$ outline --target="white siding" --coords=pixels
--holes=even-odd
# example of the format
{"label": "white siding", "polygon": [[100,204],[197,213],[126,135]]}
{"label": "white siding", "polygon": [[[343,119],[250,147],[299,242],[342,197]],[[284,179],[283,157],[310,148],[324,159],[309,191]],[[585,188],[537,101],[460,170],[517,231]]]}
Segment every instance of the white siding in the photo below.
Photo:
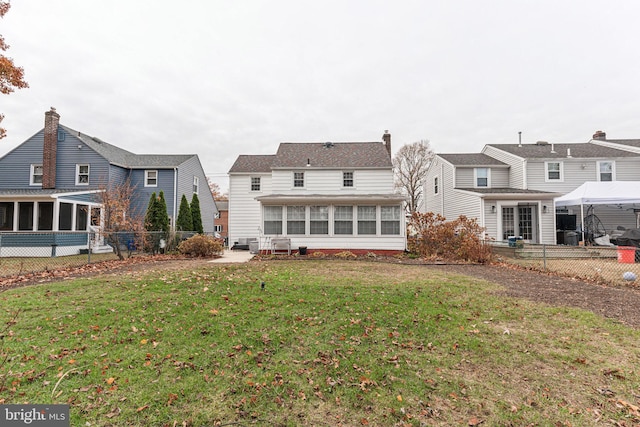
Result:
{"label": "white siding", "polygon": [[464,214],[467,218],[476,219],[479,224],[483,227],[483,221],[481,207],[482,200],[479,196],[471,194],[467,192],[457,190],[453,190],[447,199],[447,203],[445,204],[444,215],[447,220],[454,220]]}
{"label": "white siding", "polygon": [[[378,194],[393,193],[393,175],[391,170],[378,170],[374,169],[366,170],[331,170],[302,169],[298,170],[273,170],[273,194],[297,194],[301,195],[316,194],[325,194],[335,195],[347,193],[352,194]],[[343,171],[354,171],[354,187],[343,187]],[[304,187],[300,188],[294,188],[293,183],[293,176],[294,172],[304,172]]]}
{"label": "white siding", "polygon": [[471,188],[475,187],[474,176],[474,167],[456,167],[455,172],[456,170],[456,183],[455,188]]}
{"label": "white siding", "polygon": [[509,168],[491,168],[491,188],[506,188],[510,187],[509,174]]}
{"label": "white siding", "polygon": [[482,152],[483,153],[509,165],[510,165],[509,172],[509,185],[506,187],[514,188],[518,188],[522,189],[525,188],[524,175],[525,177],[524,169],[526,166],[526,162],[522,158],[495,148],[490,146],[485,146]]}
{"label": "white siding", "polygon": [[[270,174],[231,174],[229,185],[229,216],[228,220],[229,234],[229,245],[231,246],[241,238],[258,238],[260,234],[262,216],[260,203],[254,198],[272,193],[272,184]],[[251,191],[251,177],[259,177],[261,178],[261,191]]]}

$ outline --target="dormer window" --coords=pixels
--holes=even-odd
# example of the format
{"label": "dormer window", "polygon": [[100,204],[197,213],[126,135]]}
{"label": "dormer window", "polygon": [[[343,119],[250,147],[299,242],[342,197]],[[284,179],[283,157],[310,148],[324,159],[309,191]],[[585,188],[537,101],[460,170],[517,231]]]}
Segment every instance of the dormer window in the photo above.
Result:
{"label": "dormer window", "polygon": [[31,167],[31,171],[30,175],[31,179],[30,181],[30,185],[42,185],[43,177],[43,166],[40,164],[32,164]]}
{"label": "dormer window", "polygon": [[562,162],[550,161],[545,162],[545,182],[563,182],[563,171]]}
{"label": "dormer window", "polygon": [[490,168],[476,168],[474,169],[475,181],[475,187],[489,187],[490,172]]}
{"label": "dormer window", "polygon": [[294,176],[293,183],[294,188],[303,188],[304,186],[304,172],[294,172]]}
{"label": "dormer window", "polygon": [[76,167],[76,185],[89,185],[89,180],[90,166],[87,164],[77,164]]}

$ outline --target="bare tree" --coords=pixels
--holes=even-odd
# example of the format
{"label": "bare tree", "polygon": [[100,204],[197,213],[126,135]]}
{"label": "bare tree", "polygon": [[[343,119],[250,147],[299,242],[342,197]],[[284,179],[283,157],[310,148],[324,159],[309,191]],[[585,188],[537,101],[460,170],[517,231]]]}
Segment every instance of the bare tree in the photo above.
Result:
{"label": "bare tree", "polygon": [[100,198],[101,200],[104,218],[103,227],[103,232],[108,241],[114,248],[119,259],[124,259],[122,252],[122,248],[126,243],[126,239],[137,239],[136,244],[141,245],[140,237],[143,235],[144,227],[145,213],[136,208],[133,202],[135,188],[128,180],[120,184],[112,184],[108,186],[101,186]]}
{"label": "bare tree", "polygon": [[428,168],[434,155],[428,140],[421,140],[421,141],[402,146],[393,159],[393,163],[395,179],[395,186],[402,194],[406,195],[408,199],[405,206],[407,213],[412,214],[418,210],[423,196],[423,182]]}

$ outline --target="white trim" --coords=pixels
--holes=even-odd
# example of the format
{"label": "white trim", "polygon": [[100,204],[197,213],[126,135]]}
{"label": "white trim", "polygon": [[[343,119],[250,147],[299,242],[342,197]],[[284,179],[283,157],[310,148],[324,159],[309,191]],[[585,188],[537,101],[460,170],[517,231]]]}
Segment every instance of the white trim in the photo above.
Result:
{"label": "white trim", "polygon": [[[158,170],[145,170],[144,173],[145,173],[144,182],[144,187],[157,187],[158,185]],[[155,179],[155,184],[149,184],[149,179],[150,179],[149,175],[152,173],[155,173],[155,178],[151,178],[151,179]]]}
{"label": "white trim", "polygon": [[[84,163],[80,164],[76,164],[76,168],[75,183],[76,186],[88,186],[90,183],[90,164]],[[86,166],[87,170],[86,174],[82,172],[83,177],[85,174],[87,178],[86,182],[81,182],[80,179],[80,168]]]}
{"label": "white trim", "polygon": [[[346,189],[355,189],[356,185],[355,184],[355,171],[351,170],[343,170],[342,173],[342,183],[341,188]],[[346,186],[345,183],[345,176],[346,172],[351,174],[351,179],[352,185],[350,186]]]}
{"label": "white trim", "polygon": [[[262,183],[261,176],[250,176],[250,183],[249,190],[252,192],[261,192],[262,190]],[[254,184],[254,180],[257,180],[257,187],[259,188],[255,189],[253,188]]]}
{"label": "white trim", "polygon": [[[491,188],[491,169],[488,167],[478,167],[474,168],[474,188]],[[481,170],[479,169],[486,170],[487,172],[487,184],[486,186],[482,186],[478,185],[478,170]]]}
{"label": "white trim", "polygon": [[[306,179],[305,172],[297,171],[293,171],[292,178],[292,188],[296,190],[301,189],[305,189],[306,187]],[[296,174],[302,174],[302,186],[297,186],[295,185],[296,181]]]}
{"label": "white trim", "polygon": [[192,194],[199,194],[199,187],[200,189],[199,182],[199,177],[194,175],[193,178],[193,189]]}
{"label": "white trim", "polygon": [[[555,161],[545,161],[544,166],[544,172],[545,182],[564,182],[563,162],[558,160],[553,160]],[[549,167],[548,169],[549,164],[559,164],[559,179],[550,179],[549,176]]]}
{"label": "white trim", "polygon": [[[35,186],[42,186],[43,174],[43,165],[41,164],[31,164],[30,173],[30,184],[28,185]],[[34,182],[35,173],[35,169],[36,167],[40,167],[41,171],[40,177],[41,181],[38,183]]]}
{"label": "white trim", "polygon": [[613,160],[601,160],[596,162],[596,180],[598,181],[602,181],[601,176],[602,173],[600,169],[601,165],[602,164],[607,163],[611,163],[611,173],[612,177],[611,181],[616,181],[616,162]]}

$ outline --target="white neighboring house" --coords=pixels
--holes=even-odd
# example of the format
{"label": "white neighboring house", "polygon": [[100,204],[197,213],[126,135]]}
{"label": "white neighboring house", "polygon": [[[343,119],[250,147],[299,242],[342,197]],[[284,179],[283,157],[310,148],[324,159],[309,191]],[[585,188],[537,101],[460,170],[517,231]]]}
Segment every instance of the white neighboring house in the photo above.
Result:
{"label": "white neighboring house", "polygon": [[403,206],[404,196],[394,192],[394,181],[391,157],[391,135],[385,132],[383,142],[299,143],[281,143],[275,155],[240,155],[229,172],[229,246],[257,239],[261,250],[270,250],[273,238],[288,238],[294,251],[300,247],[307,247],[310,251],[329,250],[350,250],[356,252],[376,251],[395,252],[404,251],[406,247],[406,230]]}
{"label": "white neighboring house", "polygon": [[[424,211],[438,213],[449,219],[454,219],[462,215],[477,219],[480,226],[485,227],[487,236],[498,241],[506,241],[509,236],[522,236],[526,242],[552,244],[577,244],[577,240],[568,242],[568,233],[574,235],[582,221],[580,210],[566,207],[555,209],[554,198],[568,193],[588,181],[640,181],[640,140],[609,140],[604,132],[597,131],[589,142],[552,144],[542,141],[530,144],[486,144],[480,153],[437,154],[428,170],[424,186],[425,204]],[[635,206],[623,207],[617,205],[598,205],[593,211],[605,225],[610,235],[619,226],[626,228],[634,228],[636,223]]]}

